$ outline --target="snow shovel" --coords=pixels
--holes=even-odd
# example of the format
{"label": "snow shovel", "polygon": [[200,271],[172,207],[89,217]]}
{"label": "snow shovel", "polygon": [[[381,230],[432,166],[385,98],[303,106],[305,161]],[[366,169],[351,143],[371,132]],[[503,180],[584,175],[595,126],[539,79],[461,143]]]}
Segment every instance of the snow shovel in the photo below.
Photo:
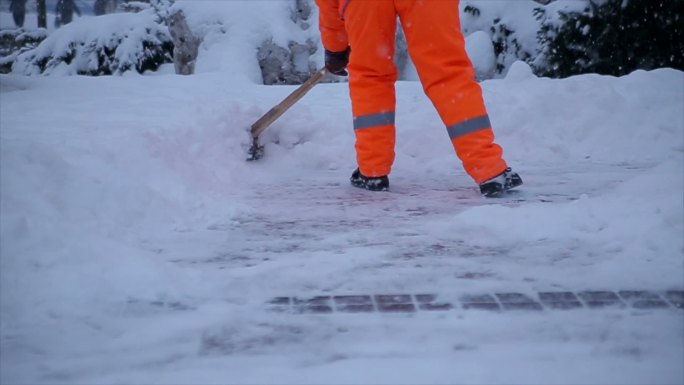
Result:
{"label": "snow shovel", "polygon": [[264,146],[259,144],[259,135],[264,131],[277,119],[283,114],[326,76],[328,72],[326,68],[322,68],[317,72],[308,80],[295,90],[277,105],[270,110],[254,123],[251,127],[252,143],[248,153],[247,161],[255,161],[263,157],[264,153]]}

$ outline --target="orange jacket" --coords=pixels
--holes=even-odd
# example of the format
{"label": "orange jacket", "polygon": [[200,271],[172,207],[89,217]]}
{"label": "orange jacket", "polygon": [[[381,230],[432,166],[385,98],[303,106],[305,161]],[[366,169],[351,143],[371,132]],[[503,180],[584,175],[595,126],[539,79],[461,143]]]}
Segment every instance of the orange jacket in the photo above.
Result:
{"label": "orange jacket", "polygon": [[352,0],[315,0],[320,10],[319,15],[319,22],[322,41],[324,48],[333,52],[341,52],[346,50],[349,44],[347,35],[343,19],[344,11],[347,5]]}

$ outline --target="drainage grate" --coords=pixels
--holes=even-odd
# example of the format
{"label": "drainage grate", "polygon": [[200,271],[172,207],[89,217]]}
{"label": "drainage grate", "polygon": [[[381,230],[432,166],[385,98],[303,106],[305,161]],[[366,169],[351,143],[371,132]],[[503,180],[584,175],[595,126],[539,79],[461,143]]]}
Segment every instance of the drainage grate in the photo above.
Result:
{"label": "drainage grate", "polygon": [[664,309],[669,308],[684,309],[684,290],[651,291],[643,290],[622,290],[616,291],[594,290],[587,290],[578,292],[564,291],[544,291],[532,295],[518,292],[508,292],[461,295],[456,302],[440,301],[438,294],[393,294],[317,296],[309,298],[287,297],[277,297],[269,301],[272,310],[299,313],[327,314],[334,313],[369,313],[373,312],[390,313],[413,313],[419,311],[449,311],[454,309],[496,311],[530,311],[588,309]]}

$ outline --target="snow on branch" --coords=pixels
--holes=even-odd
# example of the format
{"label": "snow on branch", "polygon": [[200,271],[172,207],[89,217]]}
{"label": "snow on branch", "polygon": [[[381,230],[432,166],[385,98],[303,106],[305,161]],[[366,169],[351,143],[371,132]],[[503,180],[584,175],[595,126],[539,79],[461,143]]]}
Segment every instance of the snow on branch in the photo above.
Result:
{"label": "snow on branch", "polygon": [[167,28],[161,24],[158,15],[150,9],[134,14],[129,13],[106,15],[90,18],[84,18],[58,29],[34,49],[23,53],[18,56],[12,68],[13,73],[28,75],[51,75],[55,74],[68,75],[105,75],[120,74],[132,70],[142,73],[148,70],[157,70],[161,64],[173,62],[173,43]]}

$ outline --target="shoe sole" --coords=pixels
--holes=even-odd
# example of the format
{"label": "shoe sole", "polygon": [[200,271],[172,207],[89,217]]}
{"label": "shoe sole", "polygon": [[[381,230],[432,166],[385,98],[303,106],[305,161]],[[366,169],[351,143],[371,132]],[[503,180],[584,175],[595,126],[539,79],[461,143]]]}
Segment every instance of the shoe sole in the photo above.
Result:
{"label": "shoe sole", "polygon": [[351,185],[356,188],[363,189],[369,191],[377,192],[382,191],[388,191],[389,189],[389,187],[384,187],[377,189],[373,188],[369,188],[369,186],[363,183],[359,183],[359,184],[352,182],[351,181]]}
{"label": "shoe sole", "polygon": [[502,189],[495,192],[492,192],[488,194],[481,194],[485,197],[488,198],[493,198],[500,197],[504,195],[514,189],[522,185],[522,182],[518,184],[514,185],[507,188],[502,188]]}

